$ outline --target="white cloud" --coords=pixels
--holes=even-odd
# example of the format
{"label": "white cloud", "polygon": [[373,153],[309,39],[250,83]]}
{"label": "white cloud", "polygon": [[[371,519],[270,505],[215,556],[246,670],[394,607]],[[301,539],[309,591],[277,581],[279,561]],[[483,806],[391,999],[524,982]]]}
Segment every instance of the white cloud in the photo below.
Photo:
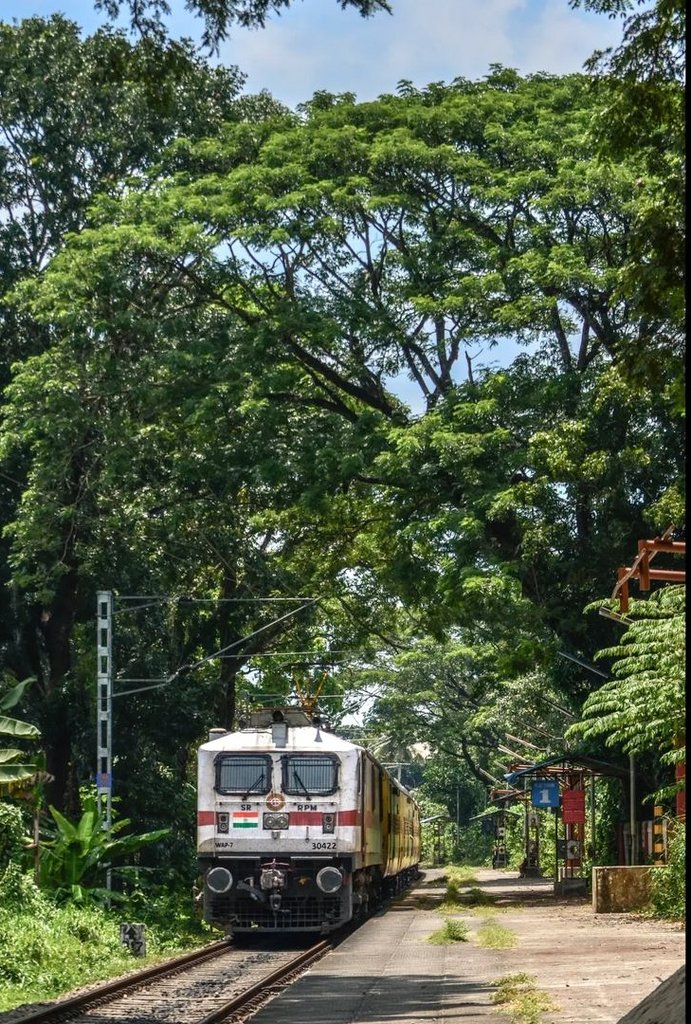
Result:
{"label": "white cloud", "polygon": [[584,62],[596,49],[603,49],[618,42],[622,32],[617,22],[602,17],[592,18],[578,17],[563,3],[543,3],[543,8],[529,25],[522,26],[519,44],[522,57],[521,71],[530,72],[542,71],[569,72],[581,70]]}
{"label": "white cloud", "polygon": [[516,68],[522,73],[545,71],[557,74],[578,71],[593,50],[615,43],[621,34],[618,22],[571,9],[567,0],[405,0],[393,0],[394,16],[382,14],[363,20],[352,10],[342,11],[334,0],[301,0],[258,31],[234,30],[230,41],[223,49],[223,59],[238,64],[249,76],[248,91],[268,89],[291,106],[310,97],[318,88],[335,92],[352,91],[363,101],[394,90],[399,79],[408,78],[420,87],[438,80],[449,81],[458,75],[473,79],[481,78],[493,62]]}

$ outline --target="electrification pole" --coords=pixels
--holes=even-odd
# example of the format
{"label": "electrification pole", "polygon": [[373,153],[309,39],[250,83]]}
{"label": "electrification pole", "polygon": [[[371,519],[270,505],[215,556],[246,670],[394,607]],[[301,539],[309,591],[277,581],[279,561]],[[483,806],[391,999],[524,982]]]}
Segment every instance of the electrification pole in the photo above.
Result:
{"label": "electrification pole", "polygon": [[[113,602],[112,591],[98,591],[97,596],[97,770],[96,775],[97,799],[102,818],[104,830],[110,833],[112,824],[112,635]],[[106,888],[111,889],[111,872],[108,868],[106,878]]]}

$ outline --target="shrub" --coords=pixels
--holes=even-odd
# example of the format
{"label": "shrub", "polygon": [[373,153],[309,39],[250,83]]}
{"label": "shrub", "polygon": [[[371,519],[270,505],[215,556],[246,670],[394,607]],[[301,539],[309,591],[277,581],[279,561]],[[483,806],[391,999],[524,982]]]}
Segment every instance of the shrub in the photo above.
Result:
{"label": "shrub", "polygon": [[15,805],[0,800],[0,872],[8,865],[11,860],[19,855],[24,846],[24,828],[20,809]]}
{"label": "shrub", "polygon": [[12,861],[0,876],[0,907],[8,910],[37,912],[45,901],[32,877],[24,872],[18,863]]}
{"label": "shrub", "polygon": [[86,983],[121,973],[131,965],[131,956],[120,943],[118,924],[96,908],[58,907],[37,892],[33,906],[16,909],[0,904],[0,1011],[28,1002],[50,999]]}
{"label": "shrub", "polygon": [[43,839],[39,864],[40,884],[60,897],[80,902],[106,900],[111,897],[97,885],[99,875],[103,873],[103,865],[119,857],[136,853],[145,845],[157,842],[170,833],[168,828],[137,835],[129,835],[113,838],[116,833],[130,825],[130,819],[115,820],[108,831],[104,830],[99,806],[95,794],[89,793],[83,799],[83,812],[78,822],[72,823],[54,807],[49,808],[54,824],[47,838]]}
{"label": "shrub", "polygon": [[670,831],[668,842],[668,863],[666,868],[653,871],[650,901],[652,912],[656,916],[679,920],[685,920],[685,871],[686,867],[685,846],[686,833],[684,823],[676,819]]}

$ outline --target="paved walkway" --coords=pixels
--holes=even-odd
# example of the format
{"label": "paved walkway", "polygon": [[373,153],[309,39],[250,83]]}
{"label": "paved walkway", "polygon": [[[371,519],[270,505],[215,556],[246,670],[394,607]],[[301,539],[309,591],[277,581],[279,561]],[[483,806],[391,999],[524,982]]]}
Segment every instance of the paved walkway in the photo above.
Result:
{"label": "paved walkway", "polygon": [[[468,940],[445,946],[432,945],[426,940],[444,921],[434,906],[444,896],[443,870],[427,871],[421,883],[389,910],[373,918],[252,1019],[252,1024],[501,1024],[508,1024],[508,1012],[492,1002],[498,979],[522,973],[532,976],[536,988],[549,996],[556,1008],[541,1015],[541,1024],[615,1024],[685,962],[685,932],[675,926],[637,919],[631,914],[593,914],[589,897],[554,898],[552,879],[519,879],[514,871],[478,870],[478,887],[495,898],[494,904],[454,915],[468,926]],[[478,932],[489,918],[514,936],[515,945],[507,950],[488,949],[478,942]],[[659,1024],[676,1024],[673,1018],[667,1017]]]}

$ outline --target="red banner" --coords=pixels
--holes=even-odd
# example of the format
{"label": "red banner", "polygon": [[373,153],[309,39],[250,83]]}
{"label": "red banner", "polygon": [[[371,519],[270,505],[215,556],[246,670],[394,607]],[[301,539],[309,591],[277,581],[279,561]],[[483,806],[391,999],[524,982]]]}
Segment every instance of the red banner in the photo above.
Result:
{"label": "red banner", "polygon": [[562,819],[565,824],[576,824],[585,823],[585,790],[565,790],[562,795]]}

